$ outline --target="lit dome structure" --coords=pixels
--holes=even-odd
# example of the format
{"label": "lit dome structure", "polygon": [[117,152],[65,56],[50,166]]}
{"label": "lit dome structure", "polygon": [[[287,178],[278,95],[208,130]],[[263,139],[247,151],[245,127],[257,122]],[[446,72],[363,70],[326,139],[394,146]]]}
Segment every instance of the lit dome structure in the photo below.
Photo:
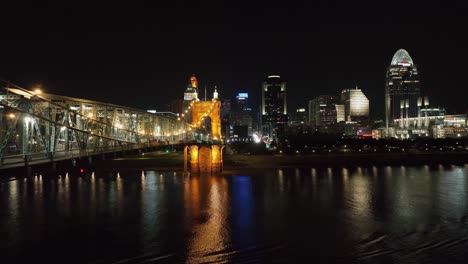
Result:
{"label": "lit dome structure", "polygon": [[409,54],[406,50],[402,49],[399,49],[394,55],[391,62],[391,65],[395,65],[408,64],[413,65],[413,61]]}

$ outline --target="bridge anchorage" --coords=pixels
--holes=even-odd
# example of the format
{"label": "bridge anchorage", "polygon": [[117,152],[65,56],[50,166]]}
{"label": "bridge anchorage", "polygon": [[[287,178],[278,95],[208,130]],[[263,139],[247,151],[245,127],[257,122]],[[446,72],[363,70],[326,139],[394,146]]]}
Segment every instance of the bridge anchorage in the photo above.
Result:
{"label": "bridge anchorage", "polygon": [[194,125],[183,121],[174,116],[158,113],[151,113],[141,110],[128,107],[71,97],[35,92],[15,86],[3,87],[6,93],[0,94],[0,169],[12,168],[45,163],[51,163],[61,160],[71,160],[79,158],[125,151],[135,151],[143,149],[149,149],[164,145],[180,144],[184,145],[196,139],[197,135]]}

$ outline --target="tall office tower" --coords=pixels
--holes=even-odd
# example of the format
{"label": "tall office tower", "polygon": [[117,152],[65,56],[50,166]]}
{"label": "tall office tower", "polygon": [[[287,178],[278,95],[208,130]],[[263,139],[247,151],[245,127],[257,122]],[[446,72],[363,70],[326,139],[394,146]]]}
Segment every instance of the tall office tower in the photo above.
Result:
{"label": "tall office tower", "polygon": [[233,125],[234,132],[234,136],[236,135],[239,137],[247,137],[252,135],[253,131],[253,120],[254,120],[253,116],[252,109],[248,107],[248,93],[242,92],[237,94],[235,101],[235,105],[230,113],[230,117],[231,125]]}
{"label": "tall office tower", "polygon": [[[412,59],[406,50],[400,48],[394,55],[390,65],[387,70],[386,76],[385,95],[385,116],[386,128],[393,124],[393,120],[401,118],[401,113],[404,113],[404,118],[418,117],[418,113],[417,98],[420,97],[420,82],[417,68]],[[401,102],[405,102],[403,105],[404,109],[400,109]]]}
{"label": "tall office tower", "polygon": [[240,92],[236,97],[236,108],[239,110],[247,110],[249,108],[248,105],[248,93],[242,92]]}
{"label": "tall office tower", "polygon": [[286,124],[288,121],[287,109],[286,92],[286,82],[282,81],[280,76],[276,75],[270,75],[262,84],[262,129],[264,133],[274,138],[276,138],[278,130],[282,124]]}
{"label": "tall office tower", "polygon": [[337,107],[337,97],[330,95],[322,95],[309,101],[309,122],[312,127],[315,131],[326,132],[331,132],[339,117],[338,118],[337,110],[340,110],[340,107]]}
{"label": "tall office tower", "polygon": [[222,131],[221,132],[226,138],[230,138],[232,134],[232,129],[230,129],[231,125],[230,117],[231,107],[231,99],[227,98],[225,99],[221,99],[221,107],[220,114],[222,126],[221,127]]}
{"label": "tall office tower", "polygon": [[341,102],[344,106],[345,121],[356,122],[363,126],[367,126],[369,119],[369,101],[362,91],[362,90],[357,87],[353,89],[346,89],[342,90],[341,95]]}

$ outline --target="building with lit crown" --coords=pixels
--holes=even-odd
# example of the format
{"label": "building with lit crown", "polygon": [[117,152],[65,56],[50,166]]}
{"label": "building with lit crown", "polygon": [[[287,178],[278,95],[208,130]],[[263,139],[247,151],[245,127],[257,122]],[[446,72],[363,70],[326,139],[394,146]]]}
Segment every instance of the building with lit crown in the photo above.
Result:
{"label": "building with lit crown", "polygon": [[385,84],[385,122],[386,128],[392,126],[395,119],[416,117],[418,114],[418,97],[421,96],[419,75],[417,68],[412,59],[406,50],[400,48],[394,55],[390,65],[387,70]]}

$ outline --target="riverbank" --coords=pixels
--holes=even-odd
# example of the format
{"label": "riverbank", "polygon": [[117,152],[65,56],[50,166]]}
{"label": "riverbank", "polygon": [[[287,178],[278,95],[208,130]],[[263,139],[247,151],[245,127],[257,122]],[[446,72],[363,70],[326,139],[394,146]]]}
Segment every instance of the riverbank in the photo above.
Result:
{"label": "riverbank", "polygon": [[226,158],[225,167],[230,169],[241,168],[279,168],[302,167],[332,167],[337,166],[341,167],[364,166],[384,166],[407,165],[446,164],[463,165],[468,163],[468,153],[386,153],[379,153],[375,154],[371,153],[354,154],[331,153],[333,154],[301,155],[231,155]]}
{"label": "riverbank", "polygon": [[[296,168],[351,167],[392,166],[453,165],[464,166],[468,164],[468,153],[458,152],[435,153],[332,153],[301,155],[274,154],[268,155],[230,154],[224,154],[224,161],[223,172],[233,171]],[[156,151],[110,159],[95,159],[91,160],[86,158],[76,160],[76,166],[68,165],[65,162],[53,170],[50,164],[44,164],[27,168],[21,167],[10,169],[0,170],[0,177],[4,178],[19,177],[36,174],[49,175],[58,175],[66,173],[78,174],[87,173],[91,171],[122,171],[147,170],[170,171],[182,172],[184,167],[183,162],[183,151],[171,152]]]}
{"label": "riverbank", "polygon": [[[451,152],[449,153],[357,153],[350,154],[342,153],[338,153],[307,155],[286,155],[282,154],[268,155],[258,155],[238,154],[224,155],[224,170],[249,169],[284,168],[301,167],[329,167],[376,166],[415,165],[438,164],[446,164],[463,165],[468,163],[468,153],[463,153]],[[136,168],[149,169],[170,170],[179,171],[183,170],[183,152],[177,152],[167,153],[161,152],[155,152],[132,156],[96,162],[93,166],[100,169],[129,169]]]}

